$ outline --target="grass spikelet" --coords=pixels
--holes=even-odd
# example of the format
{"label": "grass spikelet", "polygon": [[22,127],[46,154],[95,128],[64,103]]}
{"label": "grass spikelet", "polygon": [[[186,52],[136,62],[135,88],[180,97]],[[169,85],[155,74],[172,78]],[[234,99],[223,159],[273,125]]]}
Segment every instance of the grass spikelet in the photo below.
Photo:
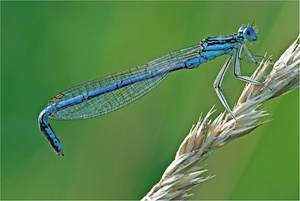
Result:
{"label": "grass spikelet", "polygon": [[252,75],[252,79],[262,82],[265,86],[260,86],[247,83],[236,104],[233,111],[238,122],[235,122],[229,114],[222,113],[212,121],[209,116],[216,111],[212,108],[204,118],[200,117],[196,125],[194,125],[180,146],[177,152],[174,160],[165,171],[161,179],[142,200],[187,200],[191,195],[187,193],[197,185],[213,177],[211,176],[204,177],[203,173],[207,171],[202,163],[213,151],[231,141],[247,134],[261,125],[271,120],[260,120],[262,116],[267,116],[266,109],[257,109],[261,104],[268,100],[285,94],[298,88],[299,86],[300,46],[299,44],[300,34],[295,42],[289,47],[275,63],[270,73],[267,76],[267,71],[270,66],[270,58],[263,61]]}

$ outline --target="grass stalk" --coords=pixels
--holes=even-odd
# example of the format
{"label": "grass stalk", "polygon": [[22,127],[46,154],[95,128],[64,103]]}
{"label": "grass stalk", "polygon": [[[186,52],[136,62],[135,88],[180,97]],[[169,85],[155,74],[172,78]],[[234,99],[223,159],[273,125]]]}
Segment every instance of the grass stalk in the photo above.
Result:
{"label": "grass stalk", "polygon": [[261,120],[262,117],[268,115],[265,108],[259,109],[259,106],[266,101],[283,95],[291,91],[296,90],[299,86],[300,46],[299,44],[300,34],[296,40],[282,55],[275,63],[270,73],[266,74],[271,63],[270,58],[261,63],[253,74],[251,78],[264,83],[264,87],[247,83],[240,96],[238,101],[233,109],[237,122],[235,122],[229,114],[223,113],[213,120],[210,120],[210,116],[215,111],[213,107],[204,118],[200,117],[196,125],[194,125],[189,133],[181,144],[177,152],[174,160],[165,171],[161,179],[142,200],[187,200],[190,196],[189,191],[199,184],[213,177],[211,176],[204,177],[202,173],[207,172],[202,163],[214,150],[221,147],[231,141],[249,133],[258,127],[270,121],[271,120]]}

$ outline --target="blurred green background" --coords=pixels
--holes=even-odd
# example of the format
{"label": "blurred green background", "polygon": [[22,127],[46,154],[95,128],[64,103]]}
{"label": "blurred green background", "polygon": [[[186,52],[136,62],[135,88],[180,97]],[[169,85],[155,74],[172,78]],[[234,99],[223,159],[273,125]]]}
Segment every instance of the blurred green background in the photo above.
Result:
{"label": "blurred green background", "polygon": [[[210,2],[201,2],[1,2],[2,41],[1,94],[1,199],[141,199],[158,182],[165,169],[172,160],[179,145],[202,112],[206,114],[212,106],[216,104],[217,111],[214,117],[224,110],[212,86],[214,80],[227,57],[223,56],[203,65],[194,70],[184,70],[173,73],[157,88],[139,100],[120,110],[104,116],[80,121],[50,121],[63,145],[66,157],[59,157],[54,154],[47,141],[38,128],[37,117],[50,99],[59,92],[87,81],[150,61],[171,51],[192,45],[209,36],[236,34],[238,28],[255,20],[258,30],[258,41],[253,45],[247,45],[254,55],[263,55],[267,52],[276,60],[295,39],[299,33],[299,3],[284,1]],[[299,199],[299,92],[296,91],[262,105],[267,108],[273,121],[257,129],[249,135],[236,140],[215,152],[207,161],[208,174],[217,176],[193,190],[193,199]],[[245,84],[233,77],[231,67],[223,87],[224,93],[232,106],[236,101]],[[243,61],[243,72],[249,74],[254,71],[256,65]]]}

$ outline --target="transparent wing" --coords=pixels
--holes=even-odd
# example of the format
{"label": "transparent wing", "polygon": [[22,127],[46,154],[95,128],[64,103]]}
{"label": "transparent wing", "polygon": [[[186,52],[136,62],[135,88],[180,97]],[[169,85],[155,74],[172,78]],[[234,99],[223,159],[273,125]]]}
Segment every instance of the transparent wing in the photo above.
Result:
{"label": "transparent wing", "polygon": [[[99,115],[103,115],[118,109],[138,99],[153,89],[163,80],[164,80],[169,73],[169,71],[165,71],[166,73],[158,75],[158,76],[135,83],[113,91],[105,93],[101,95],[75,105],[70,106],[48,116],[53,119],[68,120],[91,118]],[[63,101],[73,98],[79,95],[99,89],[117,82],[150,72],[154,70],[165,68],[169,68],[173,65],[194,57],[198,56],[200,45],[197,45],[172,52],[166,55],[156,59],[146,64],[131,68],[127,70],[100,78],[77,86],[64,91],[58,94],[49,101],[48,105],[54,104]]]}

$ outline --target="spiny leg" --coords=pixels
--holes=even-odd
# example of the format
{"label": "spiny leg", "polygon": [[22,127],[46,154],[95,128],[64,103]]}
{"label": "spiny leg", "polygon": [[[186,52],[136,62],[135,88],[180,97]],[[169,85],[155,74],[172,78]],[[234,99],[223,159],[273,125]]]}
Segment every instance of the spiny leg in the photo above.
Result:
{"label": "spiny leg", "polygon": [[[239,79],[243,81],[253,83],[251,84],[259,85],[263,86],[263,83],[254,80],[247,76],[245,76],[241,75],[240,64],[239,65],[239,60],[241,60],[241,58],[240,56],[244,46],[244,44],[241,44],[241,45],[238,49],[236,53],[236,55],[234,59],[234,76]],[[252,56],[247,48],[245,48],[246,51],[249,57],[249,59],[255,63],[257,63],[253,56]]]}
{"label": "spiny leg", "polygon": [[225,108],[229,113],[235,121],[235,122],[237,121],[234,114],[233,113],[227,102],[225,97],[221,91],[221,85],[224,78],[226,72],[228,68],[230,63],[231,63],[233,55],[230,55],[230,56],[225,63],[219,73],[215,80],[213,85],[216,92],[221,102]]}
{"label": "spiny leg", "polygon": [[260,64],[265,62],[259,62],[254,59],[263,59],[266,57],[262,56],[253,56],[248,49],[245,44],[240,45],[244,47],[241,48],[244,49],[248,56],[244,57],[239,57],[239,60],[246,60],[250,59],[252,63],[253,62],[255,64]]}

